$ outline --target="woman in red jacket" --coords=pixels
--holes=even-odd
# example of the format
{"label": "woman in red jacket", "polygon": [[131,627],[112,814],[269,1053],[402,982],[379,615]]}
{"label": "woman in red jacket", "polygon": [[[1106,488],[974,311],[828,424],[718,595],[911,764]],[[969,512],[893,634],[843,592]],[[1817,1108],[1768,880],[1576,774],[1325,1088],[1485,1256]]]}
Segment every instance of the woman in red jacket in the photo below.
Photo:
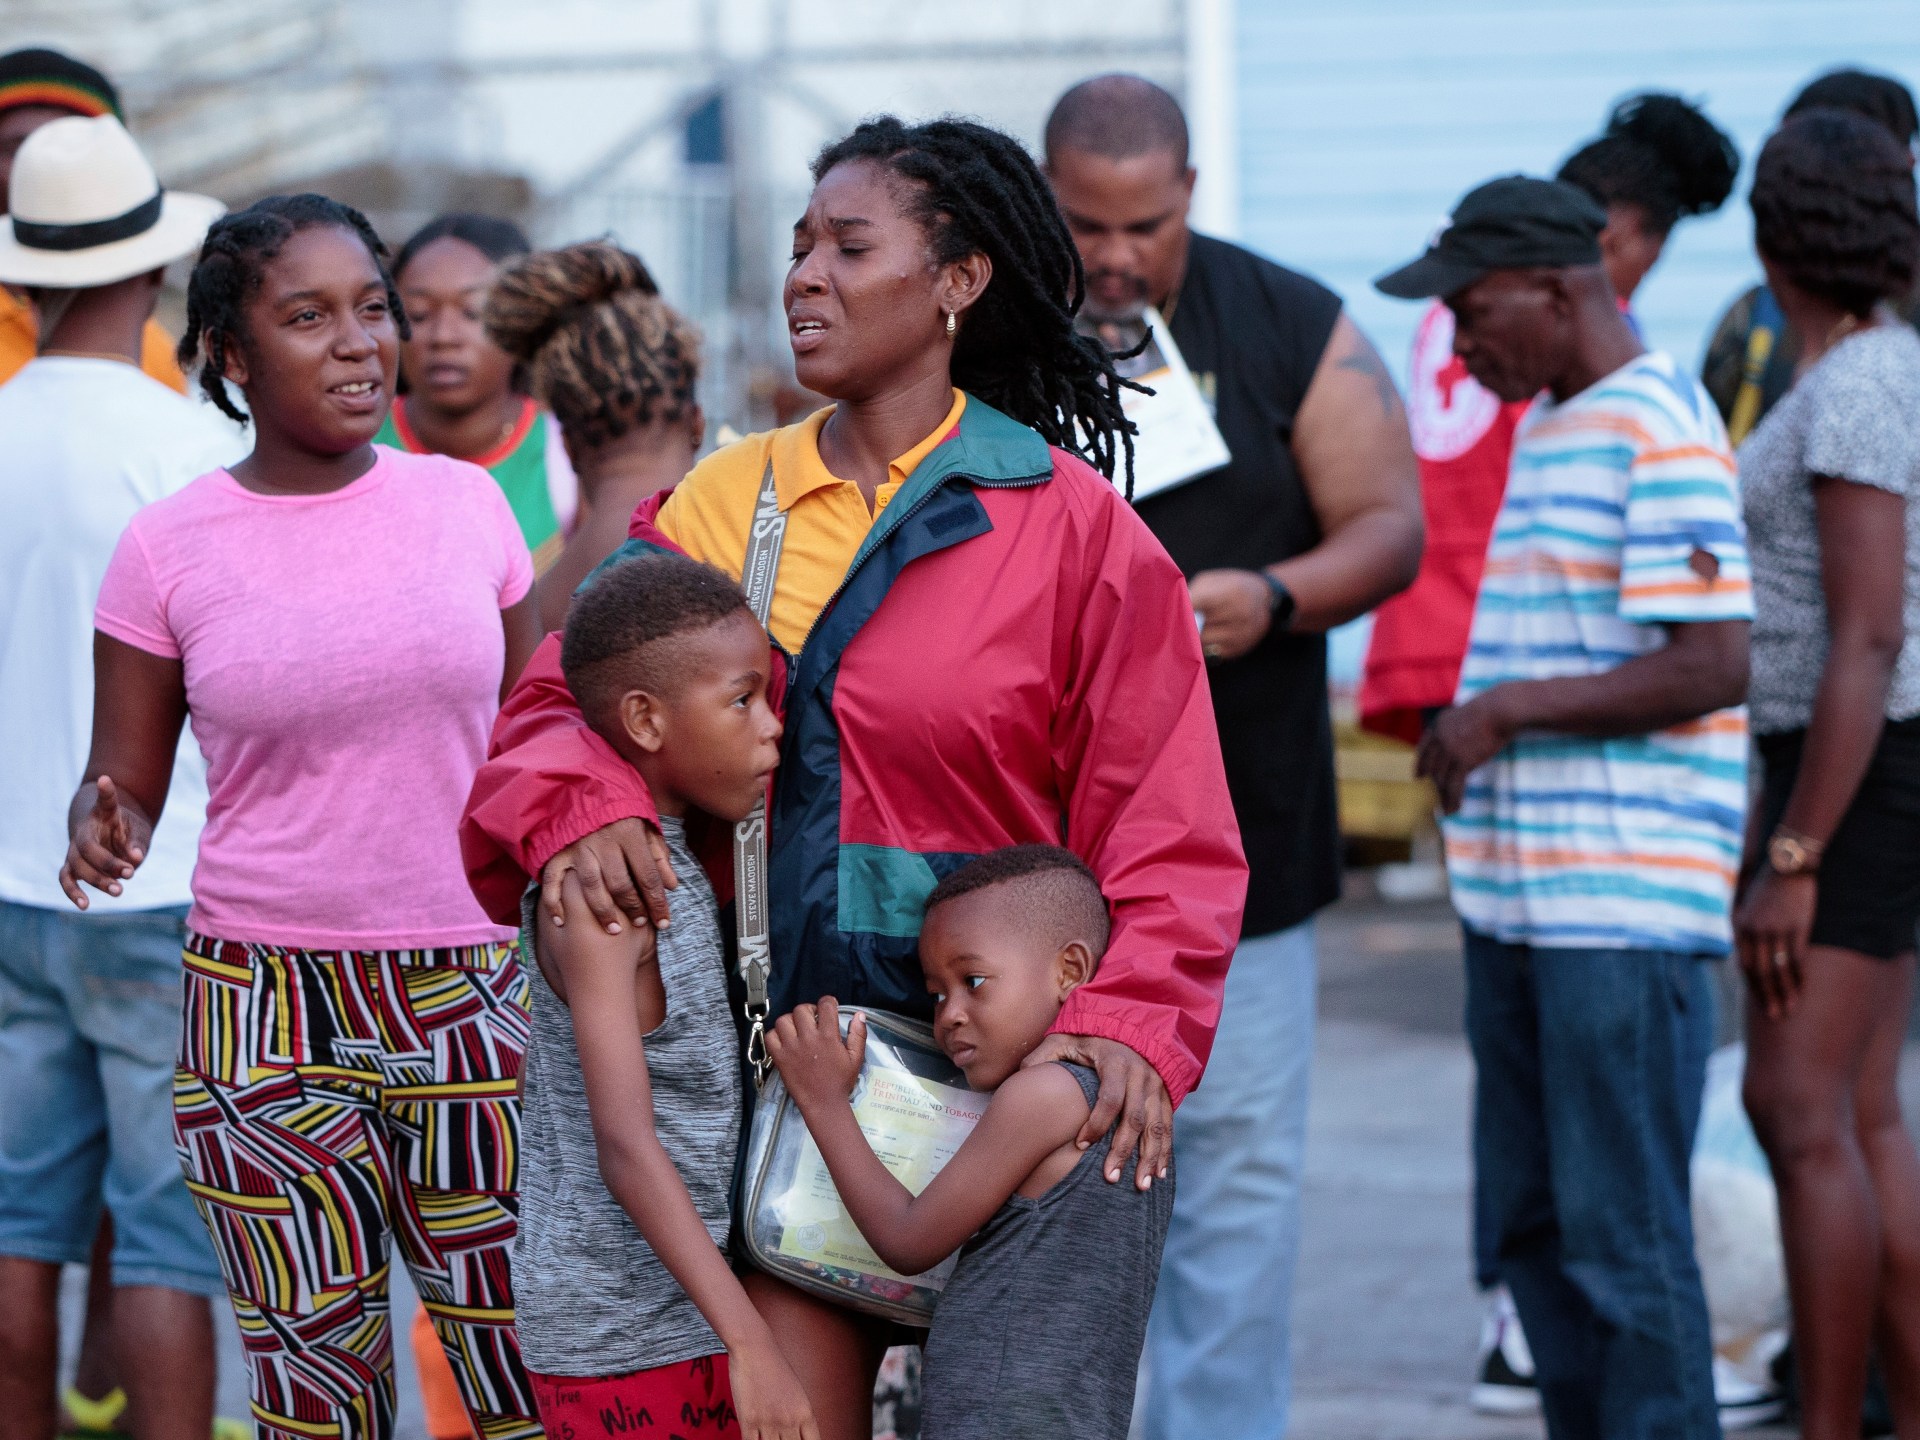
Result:
{"label": "woman in red jacket", "polygon": [[[865,124],[820,155],[783,295],[799,383],[838,402],[801,423],[721,449],[635,519],[636,544],[665,543],[741,575],[761,493],[769,483],[786,522],[769,627],[789,661],[785,740],[769,818],[773,1014],[821,996],[926,1015],[931,1011],[915,949],[921,904],[938,879],[977,855],[1014,842],[1065,842],[1093,867],[1114,914],[1114,937],[1097,978],[1073,994],[1037,1059],[1074,1057],[1101,1072],[1101,1098],[1082,1140],[1117,1126],[1111,1180],[1139,1147],[1133,1182],[1145,1187],[1166,1172],[1172,1105],[1197,1083],[1208,1053],[1247,878],[1228,798],[1195,625],[1180,574],[1108,478],[1127,437],[1105,352],[1072,330],[1084,274],[1042,174],[1015,140],[979,125],[948,119],[910,127],[887,118]],[[646,824],[652,805],[634,773],[586,728],[560,680],[551,639],[505,710],[462,829],[471,879],[492,914],[513,917],[527,876],[541,876],[556,913],[569,868],[592,899],[564,922],[621,925],[663,915]],[[747,1283],[808,1390],[824,1437],[865,1436],[884,1328],[757,1274]]]}

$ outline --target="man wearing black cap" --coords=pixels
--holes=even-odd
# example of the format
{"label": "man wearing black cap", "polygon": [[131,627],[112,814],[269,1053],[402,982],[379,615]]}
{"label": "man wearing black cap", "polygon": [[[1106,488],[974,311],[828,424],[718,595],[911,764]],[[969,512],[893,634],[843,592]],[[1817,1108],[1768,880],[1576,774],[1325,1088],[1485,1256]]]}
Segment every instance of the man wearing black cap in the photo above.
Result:
{"label": "man wearing black cap", "polygon": [[1712,1038],[1712,989],[1702,959],[1724,957],[1744,804],[1746,646],[1751,600],[1732,460],[1719,419],[1701,386],[1668,356],[1646,352],[1616,305],[1597,244],[1606,212],[1573,186],[1512,175],[1469,192],[1423,256],[1375,283],[1397,298],[1442,297],[1455,315],[1455,350],[1474,379],[1505,401],[1534,400],[1519,428],[1455,706],[1437,717],[1420,749],[1420,766],[1441,792],[1454,901],[1465,928],[1469,1034],[1478,1073],[1475,1115],[1476,1228],[1514,1296],[1533,1351],[1550,1436],[1717,1437],[1708,1317],[1692,1245],[1687,1169]]}
{"label": "man wearing black cap", "polygon": [[[124,121],[120,99],[114,85],[96,68],[53,49],[29,48],[0,55],[0,216],[7,212],[7,196],[14,159],[25,139],[51,120],[73,115],[91,118],[109,114]],[[4,383],[33,358],[38,346],[39,320],[23,291],[0,285],[0,383]],[[173,355],[174,341],[158,323],[150,319],[143,330],[140,366],[147,374],[184,394],[187,386]]]}

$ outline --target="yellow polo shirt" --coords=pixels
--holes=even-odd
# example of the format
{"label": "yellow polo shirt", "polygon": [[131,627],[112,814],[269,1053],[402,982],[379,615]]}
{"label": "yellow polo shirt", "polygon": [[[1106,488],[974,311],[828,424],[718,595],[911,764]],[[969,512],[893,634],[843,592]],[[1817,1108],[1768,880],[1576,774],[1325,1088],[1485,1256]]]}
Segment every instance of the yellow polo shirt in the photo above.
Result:
{"label": "yellow polo shirt", "polygon": [[659,512],[658,527],[691,556],[736,576],[743,572],[758,491],[770,456],[779,506],[788,518],[770,616],[770,632],[789,654],[798,654],[822,609],[833,596],[875,522],[924,458],[960,423],[966,396],[955,388],[952,407],[938,427],[915,446],[889,463],[887,480],[878,487],[871,511],[857,484],[832,475],[819,454],[819,435],[833,409],[829,406],[796,424],[745,438],[705,458],[681,482]]}

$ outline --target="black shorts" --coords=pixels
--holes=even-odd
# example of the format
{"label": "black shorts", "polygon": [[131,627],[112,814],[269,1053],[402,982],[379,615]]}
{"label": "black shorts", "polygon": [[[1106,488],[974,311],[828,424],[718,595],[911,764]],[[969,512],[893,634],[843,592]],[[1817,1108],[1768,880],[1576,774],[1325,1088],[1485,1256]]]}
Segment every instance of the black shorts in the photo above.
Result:
{"label": "black shorts", "polygon": [[[1920,914],[1920,717],[1888,723],[1855,797],[1821,858],[1811,943],[1851,950],[1877,958],[1891,959],[1914,951]],[[1767,835],[1780,823],[1798,771],[1806,734],[1805,730],[1755,737],[1765,769],[1760,808]]]}

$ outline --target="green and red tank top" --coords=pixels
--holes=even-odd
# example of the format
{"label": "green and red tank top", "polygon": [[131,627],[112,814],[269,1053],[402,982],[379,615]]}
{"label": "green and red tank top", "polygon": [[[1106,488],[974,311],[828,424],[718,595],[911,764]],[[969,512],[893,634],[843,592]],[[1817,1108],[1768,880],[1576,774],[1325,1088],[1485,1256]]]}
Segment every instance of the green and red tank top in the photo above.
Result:
{"label": "green and red tank top", "polygon": [[[574,507],[575,480],[551,418],[531,399],[525,399],[511,429],[495,447],[482,455],[459,457],[488,470],[504,494],[533,556],[536,573],[544,572],[560,552]],[[373,441],[413,453],[428,453],[406,418],[406,397],[398,398]]]}

